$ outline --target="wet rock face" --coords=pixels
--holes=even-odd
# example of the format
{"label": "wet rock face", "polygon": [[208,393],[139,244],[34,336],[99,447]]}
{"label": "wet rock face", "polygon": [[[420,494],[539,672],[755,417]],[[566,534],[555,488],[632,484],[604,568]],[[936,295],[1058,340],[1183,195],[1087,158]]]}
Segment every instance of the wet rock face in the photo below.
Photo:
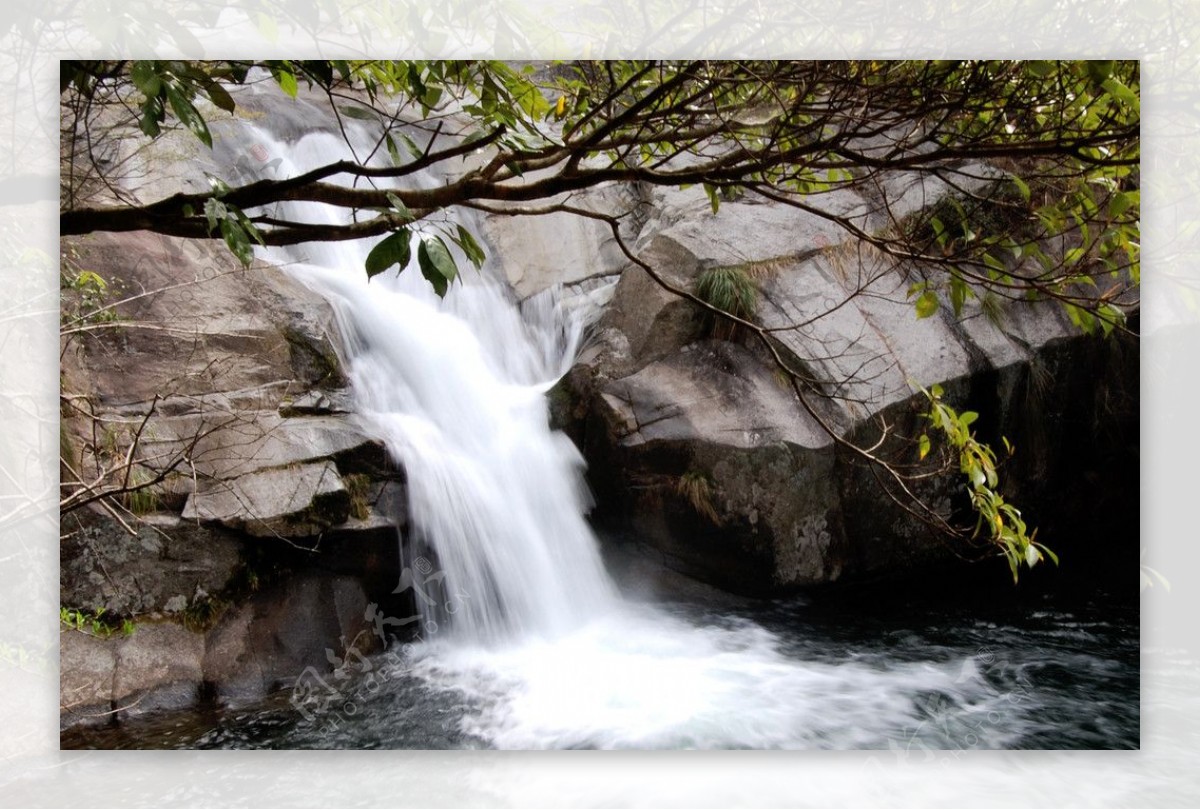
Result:
{"label": "wet rock face", "polygon": [[[994,323],[971,301],[958,319],[945,309],[919,320],[907,295],[909,274],[812,215],[747,198],[710,213],[700,192],[656,191],[651,215],[637,240],[640,253],[672,286],[694,292],[699,275],[713,267],[739,267],[755,281],[758,321],[770,329],[780,356],[808,380],[803,404],[761,345],[743,338],[713,340],[697,308],[659,286],[637,266],[624,271],[589,349],[551,395],[551,415],[584,451],[601,521],[628,532],[674,567],[729,590],[758,595],[841,581],[894,577],[956,559],[955,550],[886,497],[868,466],[833,438],[842,436],[868,447],[878,441],[878,419],[883,418],[897,437],[881,445],[889,452],[926,428],[919,415],[927,405],[912,385],[943,385],[951,405],[980,412],[980,438],[998,444],[1003,434],[1018,447],[1017,459],[1006,468],[1006,493],[1034,518],[1070,508],[1060,497],[1095,453],[1088,431],[1125,446],[1136,409],[1137,368],[1129,350],[1080,333],[1053,302],[1012,306]],[[964,515],[966,504],[956,480],[944,478],[917,484],[917,493],[944,515]],[[894,209],[916,210],[946,191],[908,179],[887,189]],[[869,201],[844,193],[822,204],[864,226],[873,222]]]}
{"label": "wet rock face", "polygon": [[325,673],[338,667],[347,655],[366,654],[380,649],[382,641],[370,619],[378,606],[372,603],[355,577],[313,572],[297,575],[236,605],[226,607],[208,631],[192,630],[172,621],[141,621],[132,633],[99,636],[87,630],[64,629],[60,634],[60,724],[63,729],[78,725],[105,725],[154,712],[192,708],[209,699],[232,705],[261,699],[272,691],[292,687],[306,672]]}
{"label": "wet rock face", "polygon": [[157,711],[192,707],[199,701],[202,687],[202,664],[204,652],[204,637],[171,623],[146,623],[130,636],[97,637],[85,631],[64,629],[60,634],[60,659],[61,727],[76,725],[103,725]]}
{"label": "wet rock face", "polygon": [[147,514],[137,525],[137,535],[131,535],[114,520],[83,508],[62,517],[60,547],[60,602],[65,606],[92,611],[102,608],[109,613],[128,617],[179,612],[200,593],[214,594],[225,588],[241,563],[244,539],[231,532],[206,528],[167,513]]}
{"label": "wet rock face", "polygon": [[65,337],[62,388],[69,404],[63,415],[64,480],[93,474],[129,453],[137,479],[156,479],[139,497],[118,498],[111,514],[94,504],[72,510],[62,517],[60,602],[64,607],[133,621],[135,632],[98,637],[64,629],[62,653],[62,723],[118,723],[126,717],[279,688],[310,666],[327,673],[349,642],[366,651],[379,639],[360,635],[369,603],[388,604],[399,575],[399,531],[403,523],[403,480],[382,449],[356,426],[336,351],[337,331],[328,304],[274,267],[239,267],[223,246],[135,233],[82,237],[65,248],[107,283],[114,299],[132,297],[116,315]]}
{"label": "wet rock face", "polygon": [[306,574],[292,578],[272,592],[254,598],[230,611],[208,635],[203,662],[203,677],[219,701],[227,703],[257,700],[276,689],[293,685],[310,666],[319,672],[329,671],[351,648],[363,654],[380,649],[381,641],[367,618],[369,601],[360,583],[353,577]]}

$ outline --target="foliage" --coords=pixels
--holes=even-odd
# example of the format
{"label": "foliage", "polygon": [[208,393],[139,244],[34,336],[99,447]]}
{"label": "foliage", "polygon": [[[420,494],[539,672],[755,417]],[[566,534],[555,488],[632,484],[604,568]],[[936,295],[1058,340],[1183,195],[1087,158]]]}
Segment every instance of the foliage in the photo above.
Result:
{"label": "foliage", "polygon": [[[757,292],[753,281],[744,269],[736,267],[715,267],[706,269],[699,274],[696,281],[696,293],[699,298],[722,312],[742,320],[747,320],[753,317],[757,308]],[[736,323],[725,319],[712,320],[711,327],[713,336],[719,339],[731,339],[736,333]]]}
{"label": "foliage", "polygon": [[229,602],[215,596],[199,595],[187,605],[180,616],[182,626],[191,632],[204,633],[214,627],[229,606]]}
{"label": "foliage", "polygon": [[[930,409],[925,415],[933,430],[939,432],[958,456],[958,468],[964,478],[972,506],[978,517],[974,533],[975,537],[983,535],[1004,554],[1016,583],[1021,565],[1032,567],[1047,556],[1057,565],[1058,559],[1054,552],[1036,540],[1037,529],[1030,533],[1018,509],[1000,496],[996,454],[990,447],[978,441],[971,427],[978,418],[978,413],[971,411],[958,412],[943,401],[944,390],[937,384],[928,389],[920,389],[929,401]],[[932,443],[927,432],[918,439],[920,459],[924,459],[930,451]],[[1006,449],[1011,453],[1012,448],[1007,439],[1001,437]]]}
{"label": "foliage", "polygon": [[[714,209],[747,191],[802,208],[815,197],[840,189],[871,186],[886,170],[935,175],[961,188],[950,200],[956,204],[976,194],[967,160],[1007,161],[1011,179],[1002,185],[1005,211],[1035,227],[1020,233],[964,228],[935,215],[933,240],[866,232],[846,217],[807,207],[893,255],[939,268],[947,278],[916,292],[918,313],[927,317],[945,295],[956,309],[982,289],[1010,299],[1049,297],[1061,301],[1081,328],[1110,330],[1122,324],[1121,281],[1138,282],[1140,254],[1138,231],[1139,77],[1137,62],[962,61],[724,62],[625,61],[559,64],[542,73],[496,61],[300,60],[197,62],[135,60],[131,62],[63,62],[60,83],[64,94],[95,100],[111,89],[139,97],[137,123],[146,135],[157,135],[171,118],[211,146],[211,134],[197,101],[203,98],[225,112],[236,110],[236,95],[226,90],[266,73],[293,98],[301,86],[327,94],[339,116],[377,126],[377,150],[389,156],[392,166],[338,163],[297,178],[181,195],[156,203],[91,209],[68,206],[62,216],[62,233],[146,227],[178,235],[221,238],[246,262],[252,245],[391,234],[368,264],[369,273],[404,264],[414,223],[450,207],[533,202],[616,179],[670,185],[702,184]],[[263,213],[241,214],[282,199],[317,201],[376,214],[346,225],[278,221]],[[443,291],[457,274],[441,236],[420,241],[418,266],[436,290]],[[420,169],[473,153],[485,155],[481,166],[436,189],[409,182]],[[475,264],[483,258],[470,233],[456,228],[447,234]],[[396,182],[346,188],[324,182],[337,173]],[[1048,247],[1053,236],[1071,241],[1064,257]],[[892,138],[895,148],[880,157],[880,138]],[[466,115],[461,126],[448,116],[457,107]]]}
{"label": "foliage", "polygon": [[65,607],[60,607],[60,624],[67,628],[92,635],[101,638],[108,638],[119,632],[123,636],[132,635],[136,629],[134,623],[128,618],[117,620],[102,606],[93,611]]}
{"label": "foliage", "polygon": [[159,507],[159,493],[152,487],[156,482],[156,476],[139,466],[133,466],[130,470],[129,478],[121,495],[121,500],[124,506],[134,515],[145,515],[156,511]]}
{"label": "foliage", "polygon": [[60,308],[60,318],[63,324],[74,326],[89,324],[111,323],[121,319],[111,305],[110,299],[118,287],[93,271],[79,267],[78,256],[72,247],[63,258],[60,276],[60,289],[63,304]]}
{"label": "foliage", "polygon": [[674,487],[675,492],[689,502],[696,512],[704,517],[714,524],[719,525],[721,521],[712,503],[712,485],[710,479],[705,473],[695,470],[690,470],[685,473],[675,482]]}
{"label": "foliage", "polygon": [[[213,179],[214,195],[205,201],[203,211],[208,227],[208,234],[218,232],[231,251],[238,259],[244,267],[248,267],[253,259],[252,241],[264,245],[261,234],[245,213],[235,206],[227,205],[221,198],[230,191],[226,183]],[[191,211],[187,208],[185,214]]]}

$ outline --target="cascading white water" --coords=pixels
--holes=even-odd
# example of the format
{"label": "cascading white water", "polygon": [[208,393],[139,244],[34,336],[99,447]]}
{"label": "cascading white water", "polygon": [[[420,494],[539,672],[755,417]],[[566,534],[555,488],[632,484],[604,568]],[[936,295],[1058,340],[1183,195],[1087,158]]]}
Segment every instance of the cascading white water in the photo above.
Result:
{"label": "cascading white water", "polygon": [[[611,607],[612,589],[583,516],[586,506],[579,453],[563,435],[550,432],[542,386],[519,382],[489,354],[466,320],[407,293],[360,280],[362,275],[342,268],[335,270],[306,269],[302,276],[331,295],[348,338],[349,372],[359,414],[369,431],[382,439],[407,472],[410,520],[419,541],[431,548],[444,577],[442,607],[456,612],[449,622],[451,634],[489,640],[535,633],[557,633]],[[505,305],[494,289],[487,287],[476,297],[496,307]]]}
{"label": "cascading white water", "polygon": [[[341,242],[298,247],[272,257],[330,300],[338,316],[357,414],[368,433],[381,439],[408,476],[409,518],[418,544],[431,550],[437,571],[418,572],[421,580],[439,580],[429,602],[419,598],[417,604],[436,625],[459,637],[490,641],[532,633],[557,634],[609,609],[615,597],[584,515],[589,505],[580,455],[566,437],[549,429],[544,390],[564,371],[578,345],[580,326],[556,320],[554,307],[535,308],[541,322],[527,322],[496,282],[482,275],[454,284],[443,303],[415,269],[368,279],[362,269],[370,243]],[[285,147],[260,130],[254,136],[284,158],[280,170],[283,177],[323,165],[346,146],[340,137],[320,132]],[[328,222],[335,214],[319,204],[287,203],[285,216]]]}
{"label": "cascading white water", "polygon": [[[461,695],[467,702],[461,731],[498,747],[849,747],[878,744],[889,731],[919,721],[912,698],[922,690],[938,690],[966,712],[988,711],[990,698],[969,659],[882,667],[865,663],[804,662],[787,656],[777,635],[749,622],[698,625],[647,605],[630,605],[616,596],[584,516],[590,500],[582,479],[582,458],[568,440],[549,429],[543,391],[568,366],[578,345],[579,327],[550,305],[522,315],[494,281],[470,276],[440,301],[415,270],[367,281],[363,266],[370,244],[309,244],[269,256],[328,298],[337,312],[358,415],[365,429],[383,440],[407,473],[411,524],[417,540],[430,548],[447,602],[427,606],[440,631],[413,649],[406,666],[431,689]],[[250,135],[283,159],[279,177],[331,162],[347,149],[340,136],[314,133],[286,146],[254,128]],[[332,222],[333,212],[312,204],[288,204],[293,217]],[[996,728],[990,746],[1011,740],[1011,728]]]}

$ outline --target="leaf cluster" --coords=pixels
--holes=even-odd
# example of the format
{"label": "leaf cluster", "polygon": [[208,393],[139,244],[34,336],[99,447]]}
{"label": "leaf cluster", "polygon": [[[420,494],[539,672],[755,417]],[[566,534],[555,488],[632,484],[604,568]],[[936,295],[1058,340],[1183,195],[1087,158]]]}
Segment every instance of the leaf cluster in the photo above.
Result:
{"label": "leaf cluster", "polygon": [[[736,266],[707,268],[698,275],[695,287],[697,297],[721,312],[742,320],[752,318],[757,308],[757,289],[749,274],[743,268]],[[719,339],[731,339],[736,333],[736,323],[723,318],[714,317],[709,319],[712,335]]]}
{"label": "leaf cluster", "polygon": [[121,619],[114,618],[103,606],[93,611],[73,608],[62,606],[60,610],[60,624],[69,629],[81,632],[101,638],[108,638],[118,633],[124,636],[132,635],[136,629],[133,621],[127,618]]}
{"label": "leaf cluster", "polygon": [[[943,400],[944,390],[937,384],[928,389],[920,389],[929,402],[930,409],[924,416],[932,429],[941,435],[958,458],[959,471],[965,480],[972,507],[978,516],[973,537],[983,536],[1005,556],[1016,583],[1021,565],[1032,567],[1047,556],[1057,565],[1058,557],[1053,551],[1036,540],[1037,528],[1030,532],[1018,509],[1000,495],[996,453],[989,446],[979,441],[971,428],[980,415],[973,411],[958,412]],[[927,432],[918,439],[919,457],[923,460],[931,450],[932,442]],[[1014,450],[1007,439],[1002,437],[1006,450],[1010,453]]]}

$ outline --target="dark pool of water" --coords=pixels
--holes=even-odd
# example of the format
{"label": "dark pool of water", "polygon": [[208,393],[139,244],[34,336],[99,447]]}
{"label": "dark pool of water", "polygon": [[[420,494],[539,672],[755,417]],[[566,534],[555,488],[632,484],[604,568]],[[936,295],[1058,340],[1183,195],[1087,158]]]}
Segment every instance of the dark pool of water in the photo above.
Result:
{"label": "dark pool of water", "polygon": [[[519,683],[499,689],[447,687],[414,670],[402,647],[391,650],[336,684],[336,699],[297,705],[296,693],[286,691],[249,708],[211,708],[132,721],[111,728],[68,731],[61,740],[64,748],[363,748],[604,747],[660,747],[807,747],[891,749],[895,752],[981,748],[1126,749],[1139,747],[1139,640],[1137,594],[1084,589],[1035,593],[963,586],[945,593],[936,583],[904,589],[866,590],[765,602],[723,601],[718,608],[701,596],[661,603],[657,608],[683,625],[718,629],[729,640],[745,634],[769,636],[770,660],[757,653],[745,677],[804,691],[808,682],[777,671],[795,665],[825,696],[814,706],[791,714],[783,696],[774,704],[753,700],[736,715],[737,729],[682,726],[677,736],[624,736],[619,729],[565,730],[522,703],[536,688]],[[795,723],[795,734],[770,726]],[[762,712],[762,728],[755,728],[753,712]],[[522,723],[546,726],[523,733]]]}

